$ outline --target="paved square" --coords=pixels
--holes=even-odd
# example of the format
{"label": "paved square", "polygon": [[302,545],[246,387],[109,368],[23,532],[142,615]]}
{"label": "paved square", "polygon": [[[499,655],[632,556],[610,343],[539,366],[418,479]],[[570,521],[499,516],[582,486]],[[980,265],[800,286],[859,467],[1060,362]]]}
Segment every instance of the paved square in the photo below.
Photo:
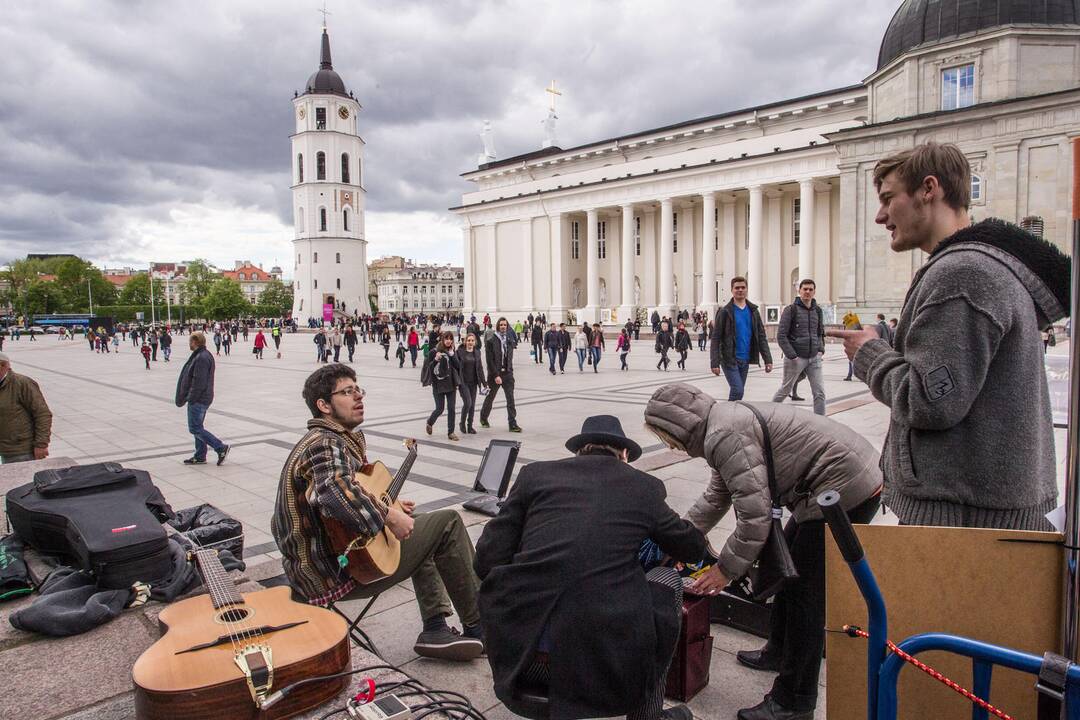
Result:
{"label": "paved square", "polygon": [[[54,414],[52,456],[67,456],[78,462],[114,461],[149,471],[175,510],[208,501],[243,521],[246,529],[246,559],[252,568],[279,558],[269,528],[279,474],[285,457],[304,430],[309,414],[299,392],[306,376],[317,367],[311,333],[284,335],[280,360],[269,350],[262,361],[252,356],[250,343],[236,342],[231,356],[218,355],[214,400],[205,426],[233,448],[225,465],[184,466],[193,449],[184,411],[173,404],[177,375],[187,355],[185,337],[177,338],[172,362],[157,361],[148,371],[130,342],[121,344],[119,354],[95,355],[83,341],[58,341],[55,337],[4,343],[15,371],[37,379]],[[400,439],[413,436],[420,441],[419,458],[402,494],[418,501],[420,511],[459,506],[467,498],[487,442],[498,437],[522,442],[519,463],[567,456],[563,442],[577,431],[587,414],[608,413],[619,417],[626,431],[646,451],[637,463],[665,481],[671,506],[684,512],[703,489],[709,477],[703,460],[687,461],[662,447],[643,427],[643,409],[652,392],[662,384],[679,381],[694,384],[718,398],[727,398],[726,380],[708,372],[708,352],[691,351],[685,371],[656,372],[652,341],[644,339],[634,344],[627,372],[621,372],[615,353],[606,353],[596,374],[588,366],[581,373],[572,354],[564,374],[550,376],[546,364],[533,364],[524,345],[515,354],[519,435],[509,433],[501,400],[496,403],[489,429],[448,442],[444,414],[430,439],[423,428],[433,405],[431,392],[419,384],[419,368],[384,360],[381,345],[359,344],[354,366],[367,393],[365,431],[371,458],[384,460],[392,468],[405,453]],[[466,687],[476,705],[494,719],[511,715],[495,700],[486,661],[459,667],[417,658],[411,649],[420,625],[410,583],[382,595],[364,624],[390,662],[401,664],[433,687]],[[711,685],[690,704],[699,718],[732,718],[738,708],[758,703],[772,678],[743,668],[734,662],[734,651],[761,645],[757,638],[714,624],[715,644]],[[842,381],[848,365],[838,345],[828,345],[824,366],[829,416],[856,429],[879,448],[888,425],[888,409],[873,399],[863,383]],[[752,368],[745,398],[768,401],[780,383],[781,373]],[[735,527],[731,513],[709,537],[717,548]],[[481,531],[485,517],[464,512],[474,541]],[[1058,459],[1064,459],[1065,430],[1057,430]],[[802,383],[800,393],[809,399],[809,385]],[[878,516],[880,522],[894,521],[893,515]],[[823,697],[817,715],[825,717]],[[809,401],[798,404],[811,412]]]}

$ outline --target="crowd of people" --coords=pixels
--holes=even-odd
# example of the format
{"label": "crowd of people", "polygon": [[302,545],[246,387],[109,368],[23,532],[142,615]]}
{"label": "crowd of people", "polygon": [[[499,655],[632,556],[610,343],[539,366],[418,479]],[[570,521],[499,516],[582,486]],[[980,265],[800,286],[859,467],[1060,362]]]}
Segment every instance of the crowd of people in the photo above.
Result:
{"label": "crowd of people", "polygon": [[[1057,503],[1054,439],[1044,361],[1044,337],[1070,308],[1070,261],[1050,244],[1000,220],[972,221],[968,212],[971,169],[957,147],[930,143],[881,159],[872,175],[881,206],[875,221],[889,231],[894,252],[922,249],[928,259],[916,273],[897,322],[863,323],[853,311],[843,318],[844,329],[827,329],[812,278],[804,278],[776,328],[784,377],[771,402],[742,401],[751,364],[772,372],[773,359],[759,307],[748,300],[747,278],[731,279],[731,299],[711,317],[650,317],[660,372],[667,372],[672,351],[681,370],[693,345],[709,347],[711,372],[728,380],[726,401],[690,383],[666,383],[653,392],[643,411],[644,426],[667,448],[705,461],[701,495],[681,517],[667,505],[663,482],[631,465],[643,452],[613,415],[591,415],[565,445],[571,456],[525,464],[497,516],[488,523],[474,546],[456,510],[421,513],[409,499],[394,502],[358,490],[350,479],[369,465],[363,390],[340,350],[352,361],[357,341],[398,345],[399,368],[409,357],[435,402],[425,427],[429,436],[444,412],[450,441],[472,432],[476,401],[484,395],[479,424],[488,427],[496,394],[503,391],[510,431],[520,432],[514,400],[514,350],[525,341],[532,363],[560,375],[572,349],[581,371],[599,372],[605,343],[601,326],[584,324],[573,331],[538,314],[512,327],[506,318],[355,318],[315,332],[318,367],[304,382],[302,396],[312,416],[282,470],[271,528],[294,589],[316,606],[373,595],[410,578],[422,624],[413,651],[422,656],[462,662],[487,654],[497,695],[511,711],[525,714],[524,691],[541,687],[553,718],[626,716],[638,720],[691,720],[685,704],[663,710],[663,683],[677,642],[683,593],[710,596],[746,575],[772,539],[787,544],[797,576],[775,590],[769,637],[763,648],[737,653],[737,662],[776,677],[761,703],[738,711],[738,720],[809,720],[815,715],[825,630],[825,524],[813,498],[832,489],[853,523],[868,523],[883,504],[908,525],[1050,530],[1046,515]],[[0,352],[0,432],[0,457],[5,463],[47,457],[52,418],[35,382],[12,371],[9,357]],[[827,334],[842,339],[850,370],[889,411],[889,431],[880,452],[848,426],[826,416],[821,364]],[[185,463],[204,463],[211,448],[222,464],[230,448],[202,426],[213,395],[214,359],[203,332],[192,332],[175,402],[186,407],[196,453]],[[391,577],[361,585],[345,572],[323,526],[330,519],[363,538],[388,531],[401,541],[401,564]],[[635,321],[621,329],[616,346],[623,371],[641,328]],[[813,414],[784,403],[804,376],[813,390]],[[735,527],[720,548],[711,548],[705,536],[733,509]],[[235,327],[210,327],[216,352],[236,340]],[[705,563],[708,569],[685,585],[674,563]],[[772,536],[782,510],[791,512],[780,539]],[[456,611],[461,631],[446,622]]]}

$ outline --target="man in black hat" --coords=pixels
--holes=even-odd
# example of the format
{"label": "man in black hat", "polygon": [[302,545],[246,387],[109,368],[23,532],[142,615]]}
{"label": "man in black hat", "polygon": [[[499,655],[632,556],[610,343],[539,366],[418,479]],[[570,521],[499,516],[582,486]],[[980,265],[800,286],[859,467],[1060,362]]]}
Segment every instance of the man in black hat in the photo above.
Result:
{"label": "man in black hat", "polygon": [[521,692],[539,685],[548,696],[550,717],[608,717],[625,714],[634,720],[655,720],[660,717],[690,720],[691,712],[683,705],[662,712],[664,680],[679,634],[682,586],[678,573],[667,567],[644,572],[637,553],[646,537],[654,540],[667,555],[684,562],[699,562],[707,546],[704,536],[665,504],[665,487],[659,480],[628,465],[642,454],[639,444],[626,437],[616,416],[603,415],[586,418],[581,432],[565,444],[576,456],[562,460],[532,463],[523,468],[499,515],[487,525],[477,544],[476,568],[482,581],[479,597],[482,624],[497,695],[513,713],[527,714],[527,707],[520,702]]}

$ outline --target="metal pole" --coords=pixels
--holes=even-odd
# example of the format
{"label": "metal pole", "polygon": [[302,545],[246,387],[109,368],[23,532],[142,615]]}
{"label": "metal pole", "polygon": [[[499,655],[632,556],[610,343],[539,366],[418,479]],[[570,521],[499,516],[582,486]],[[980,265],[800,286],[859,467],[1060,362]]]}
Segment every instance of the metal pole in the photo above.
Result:
{"label": "metal pole", "polygon": [[156,319],[154,303],[155,302],[153,288],[153,275],[152,262],[149,267],[149,273],[148,273],[150,288],[151,325],[151,328],[156,323]]}
{"label": "metal pole", "polygon": [[1080,354],[1077,350],[1078,332],[1076,323],[1080,310],[1080,271],[1076,265],[1080,254],[1080,137],[1073,140],[1073,230],[1070,327],[1069,340],[1070,364],[1069,416],[1068,423],[1065,509],[1066,513],[1064,577],[1064,594],[1062,636],[1063,655],[1074,662],[1079,661],[1077,637],[1080,611],[1080,449],[1077,437],[1080,408]]}
{"label": "metal pole", "polygon": [[88,290],[89,306],[89,313],[92,318],[93,315],[93,307],[92,296],[91,281],[89,277],[87,279]]}
{"label": "metal pole", "polygon": [[165,278],[166,280],[166,298],[167,302],[168,324],[171,325],[171,299],[170,280],[173,273],[168,273]]}

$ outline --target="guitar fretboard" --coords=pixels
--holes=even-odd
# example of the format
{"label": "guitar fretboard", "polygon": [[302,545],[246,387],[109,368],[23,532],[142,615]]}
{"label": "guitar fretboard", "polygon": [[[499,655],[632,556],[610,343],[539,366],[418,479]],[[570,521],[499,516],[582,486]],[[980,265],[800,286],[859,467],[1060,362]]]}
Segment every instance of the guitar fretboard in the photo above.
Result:
{"label": "guitar fretboard", "polygon": [[215,551],[206,549],[196,551],[195,558],[207,589],[211,597],[215,609],[231,605],[242,604],[244,602],[240,593],[222,565]]}
{"label": "guitar fretboard", "polygon": [[392,483],[387,493],[391,500],[396,500],[411,469],[417,456],[417,452],[415,446],[413,446],[399,468]]}

